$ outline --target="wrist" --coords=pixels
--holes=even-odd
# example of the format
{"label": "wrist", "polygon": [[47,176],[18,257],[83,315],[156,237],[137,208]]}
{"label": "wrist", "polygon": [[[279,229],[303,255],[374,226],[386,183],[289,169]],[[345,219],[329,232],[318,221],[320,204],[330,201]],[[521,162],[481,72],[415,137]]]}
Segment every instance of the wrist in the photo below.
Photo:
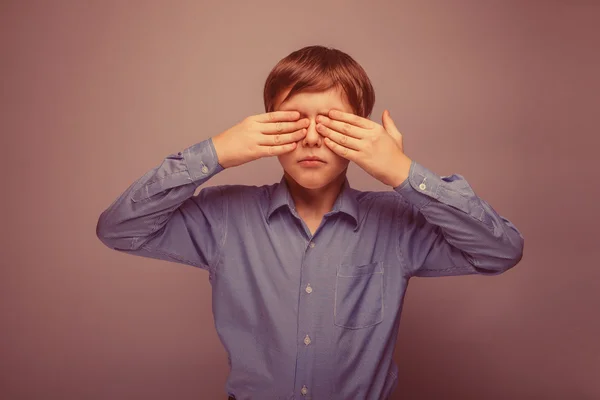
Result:
{"label": "wrist", "polygon": [[397,165],[393,169],[393,175],[391,176],[389,181],[392,188],[394,188],[399,186],[403,183],[408,179],[410,172],[410,168],[413,160],[404,154],[399,158]]}
{"label": "wrist", "polygon": [[229,167],[228,163],[226,160],[223,150],[224,146],[221,140],[221,138],[220,134],[211,138],[216,154],[217,158],[217,162],[225,169]]}

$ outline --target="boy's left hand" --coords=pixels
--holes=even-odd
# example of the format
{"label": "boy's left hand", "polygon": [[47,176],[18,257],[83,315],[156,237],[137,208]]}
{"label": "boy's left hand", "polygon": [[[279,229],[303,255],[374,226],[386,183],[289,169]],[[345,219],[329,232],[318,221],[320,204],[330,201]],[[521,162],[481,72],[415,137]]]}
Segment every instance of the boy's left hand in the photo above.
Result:
{"label": "boy's left hand", "polygon": [[336,110],[330,110],[327,117],[321,115],[317,117],[317,132],[325,137],[324,143],[336,154],[354,162],[375,178],[387,185],[395,187],[401,184],[409,175],[409,171],[412,160],[404,154],[402,134],[398,130],[390,116],[389,111],[385,110],[382,116],[383,126],[357,115]]}

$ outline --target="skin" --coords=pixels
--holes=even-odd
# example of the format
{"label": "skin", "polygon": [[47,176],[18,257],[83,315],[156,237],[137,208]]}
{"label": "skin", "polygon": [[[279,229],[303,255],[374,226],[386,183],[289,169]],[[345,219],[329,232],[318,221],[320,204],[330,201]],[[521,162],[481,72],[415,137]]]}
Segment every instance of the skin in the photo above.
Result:
{"label": "skin", "polygon": [[[402,135],[396,127],[387,109],[382,116],[383,126],[372,121],[354,114],[343,93],[336,88],[321,92],[301,92],[282,102],[289,91],[283,91],[275,102],[274,111],[249,117],[212,138],[219,163],[226,169],[263,157],[277,156],[284,170],[284,177],[298,213],[314,234],[325,213],[331,210],[344,182],[349,162],[354,162],[369,174],[386,185],[397,187],[408,178],[412,160],[404,154]],[[316,156],[323,162],[311,167],[299,163],[305,156]]]}
{"label": "skin", "polygon": [[[284,177],[287,183],[298,213],[313,232],[319,224],[325,214],[331,210],[344,182],[348,166],[349,160],[333,152],[329,147],[324,144],[324,137],[318,133],[316,119],[318,115],[327,115],[330,109],[338,109],[351,113],[352,109],[339,89],[334,88],[324,92],[299,92],[282,103],[280,102],[290,90],[283,92],[275,103],[275,111],[300,111],[300,117],[309,119],[306,136],[299,142],[293,151],[277,156],[284,171]],[[306,167],[298,163],[304,156],[316,156],[323,160],[322,164],[317,167]]]}
{"label": "skin", "polygon": [[[307,134],[292,151],[277,156],[284,171],[284,177],[288,185],[298,213],[314,234],[324,215],[332,209],[345,179],[349,162],[353,161],[369,174],[383,183],[393,187],[400,186],[408,177],[412,160],[404,152],[402,135],[395,126],[387,109],[382,116],[383,126],[372,121],[354,114],[342,91],[337,88],[322,92],[304,92],[298,93],[281,103],[289,91],[284,91],[275,103],[275,111],[300,111],[300,117],[308,119]],[[308,155],[320,157],[325,162],[316,167],[305,167],[298,162]]]}

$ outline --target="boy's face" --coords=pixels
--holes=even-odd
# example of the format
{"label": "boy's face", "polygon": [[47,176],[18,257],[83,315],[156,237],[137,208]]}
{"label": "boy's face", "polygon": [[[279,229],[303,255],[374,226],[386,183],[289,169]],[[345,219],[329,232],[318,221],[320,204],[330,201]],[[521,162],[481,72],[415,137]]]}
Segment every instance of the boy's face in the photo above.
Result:
{"label": "boy's face", "polygon": [[[330,109],[334,108],[346,112],[353,113],[352,109],[339,89],[333,88],[324,92],[302,92],[294,95],[281,104],[276,100],[274,111],[300,111],[300,118],[308,118],[310,123],[307,129],[307,135],[300,141],[294,150],[285,154],[278,156],[279,161],[287,175],[301,186],[308,189],[316,189],[326,186],[347,170],[349,161],[331,151],[323,141],[324,137],[319,134],[316,129],[316,116],[321,115],[327,115]],[[315,156],[323,161],[309,163],[300,161],[307,156]],[[279,99],[283,99],[290,89],[280,94]]]}

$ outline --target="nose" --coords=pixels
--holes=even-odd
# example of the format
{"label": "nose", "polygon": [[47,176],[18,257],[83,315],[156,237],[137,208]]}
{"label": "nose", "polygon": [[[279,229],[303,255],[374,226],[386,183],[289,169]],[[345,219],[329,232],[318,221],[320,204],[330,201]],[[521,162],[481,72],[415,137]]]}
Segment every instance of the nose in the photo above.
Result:
{"label": "nose", "polygon": [[316,127],[317,124],[315,120],[310,120],[309,125],[306,129],[307,129],[307,133],[302,142],[303,147],[321,147],[323,139],[321,135],[317,132]]}

